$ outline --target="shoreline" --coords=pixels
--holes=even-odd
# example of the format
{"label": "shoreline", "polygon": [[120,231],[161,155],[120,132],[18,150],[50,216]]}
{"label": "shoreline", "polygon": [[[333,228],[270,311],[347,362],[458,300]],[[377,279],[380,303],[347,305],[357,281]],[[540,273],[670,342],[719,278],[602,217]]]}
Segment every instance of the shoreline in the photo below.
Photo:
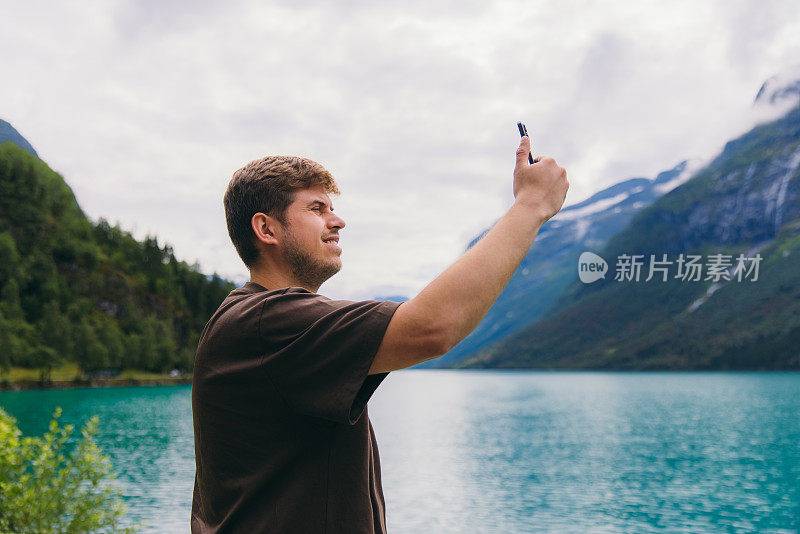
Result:
{"label": "shoreline", "polygon": [[[161,376],[102,378],[65,378],[53,379],[43,383],[39,379],[25,378],[0,378],[0,392],[7,392],[37,390],[87,389],[117,387],[158,386],[191,385],[193,377],[185,375],[176,377]],[[741,374],[757,373],[761,374],[778,373],[800,373],[800,369],[772,369],[754,370],[748,369],[734,370],[730,369],[708,370],[641,370],[619,369],[563,369],[541,368],[424,368],[420,369],[410,368],[397,371],[394,373],[422,371],[493,372],[507,373],[511,374],[519,372],[531,372],[547,374],[580,374],[584,373],[635,374],[643,375],[664,373],[669,374],[716,374],[720,373]]]}
{"label": "shoreline", "polygon": [[110,378],[55,380],[44,382],[29,379],[17,380],[0,380],[0,392],[9,391],[50,390],[89,388],[125,387],[140,386],[191,385],[192,377],[172,377],[166,376],[162,378],[122,378],[118,379]]}

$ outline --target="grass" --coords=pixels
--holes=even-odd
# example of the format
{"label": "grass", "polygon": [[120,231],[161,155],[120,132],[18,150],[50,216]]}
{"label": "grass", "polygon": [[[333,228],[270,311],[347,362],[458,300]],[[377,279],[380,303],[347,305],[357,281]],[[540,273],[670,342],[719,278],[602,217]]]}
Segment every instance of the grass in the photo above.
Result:
{"label": "grass", "polygon": [[[146,371],[126,369],[114,377],[102,378],[103,382],[154,381],[178,381],[188,376],[171,377],[166,373],[155,373]],[[0,381],[12,384],[31,381],[38,382],[40,378],[40,369],[34,368],[11,367],[8,372],[0,372]],[[53,368],[49,379],[53,382],[73,381],[77,379],[88,379],[80,371],[77,363],[71,362]]]}
{"label": "grass", "polygon": [[[39,380],[40,376],[40,369],[34,368],[11,367],[9,372],[0,374],[0,379],[4,379],[11,383],[15,382],[31,380]],[[71,380],[80,375],[77,363],[67,363],[54,368],[51,374],[51,380]]]}

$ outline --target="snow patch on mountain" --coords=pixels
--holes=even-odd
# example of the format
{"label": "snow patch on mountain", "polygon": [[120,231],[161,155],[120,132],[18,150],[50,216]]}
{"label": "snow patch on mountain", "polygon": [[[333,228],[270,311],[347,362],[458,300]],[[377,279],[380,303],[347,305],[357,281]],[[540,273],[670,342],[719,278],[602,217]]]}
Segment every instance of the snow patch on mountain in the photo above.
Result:
{"label": "snow patch on mountain", "polygon": [[576,219],[585,217],[589,215],[603,211],[623,201],[629,197],[631,193],[625,192],[606,199],[600,200],[592,204],[576,209],[572,209],[567,208],[559,212],[553,219],[563,221]]}
{"label": "snow patch on mountain", "polygon": [[578,241],[584,238],[584,237],[588,231],[591,224],[590,220],[584,219],[578,219],[575,223],[575,240]]}
{"label": "snow patch on mountain", "polygon": [[683,171],[677,176],[671,180],[657,185],[654,187],[655,191],[662,195],[674,189],[687,181],[696,174],[696,172],[705,166],[707,162],[699,158],[693,158],[687,160]]}

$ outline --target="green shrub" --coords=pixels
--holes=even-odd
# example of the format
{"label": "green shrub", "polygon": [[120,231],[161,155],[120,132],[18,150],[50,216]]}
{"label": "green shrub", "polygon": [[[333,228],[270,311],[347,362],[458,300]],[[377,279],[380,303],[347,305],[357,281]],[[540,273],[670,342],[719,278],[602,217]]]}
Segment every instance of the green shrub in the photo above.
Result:
{"label": "green shrub", "polygon": [[98,419],[95,415],[87,421],[81,432],[81,438],[72,446],[67,446],[74,429],[72,425],[59,426],[58,420],[62,409],[56,409],[48,431],[41,437],[22,437],[15,420],[0,407],[0,532],[43,532],[72,533],[95,532],[133,532],[133,527],[123,527],[121,523],[127,510],[122,501],[120,492],[113,484],[114,475],[110,461],[93,439],[98,431]]}

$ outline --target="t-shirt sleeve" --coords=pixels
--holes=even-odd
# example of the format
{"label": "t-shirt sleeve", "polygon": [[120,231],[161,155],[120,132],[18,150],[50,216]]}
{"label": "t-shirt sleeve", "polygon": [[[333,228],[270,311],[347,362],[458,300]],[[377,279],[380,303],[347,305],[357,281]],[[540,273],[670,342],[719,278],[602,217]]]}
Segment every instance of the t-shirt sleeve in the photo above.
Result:
{"label": "t-shirt sleeve", "polygon": [[366,301],[358,302],[334,300],[297,288],[290,288],[285,292],[265,299],[259,321],[259,335],[266,345],[261,365],[270,380],[291,409],[299,413],[344,423],[353,424],[359,419],[370,397],[388,373],[367,375],[392,316],[401,303],[390,301]]}

